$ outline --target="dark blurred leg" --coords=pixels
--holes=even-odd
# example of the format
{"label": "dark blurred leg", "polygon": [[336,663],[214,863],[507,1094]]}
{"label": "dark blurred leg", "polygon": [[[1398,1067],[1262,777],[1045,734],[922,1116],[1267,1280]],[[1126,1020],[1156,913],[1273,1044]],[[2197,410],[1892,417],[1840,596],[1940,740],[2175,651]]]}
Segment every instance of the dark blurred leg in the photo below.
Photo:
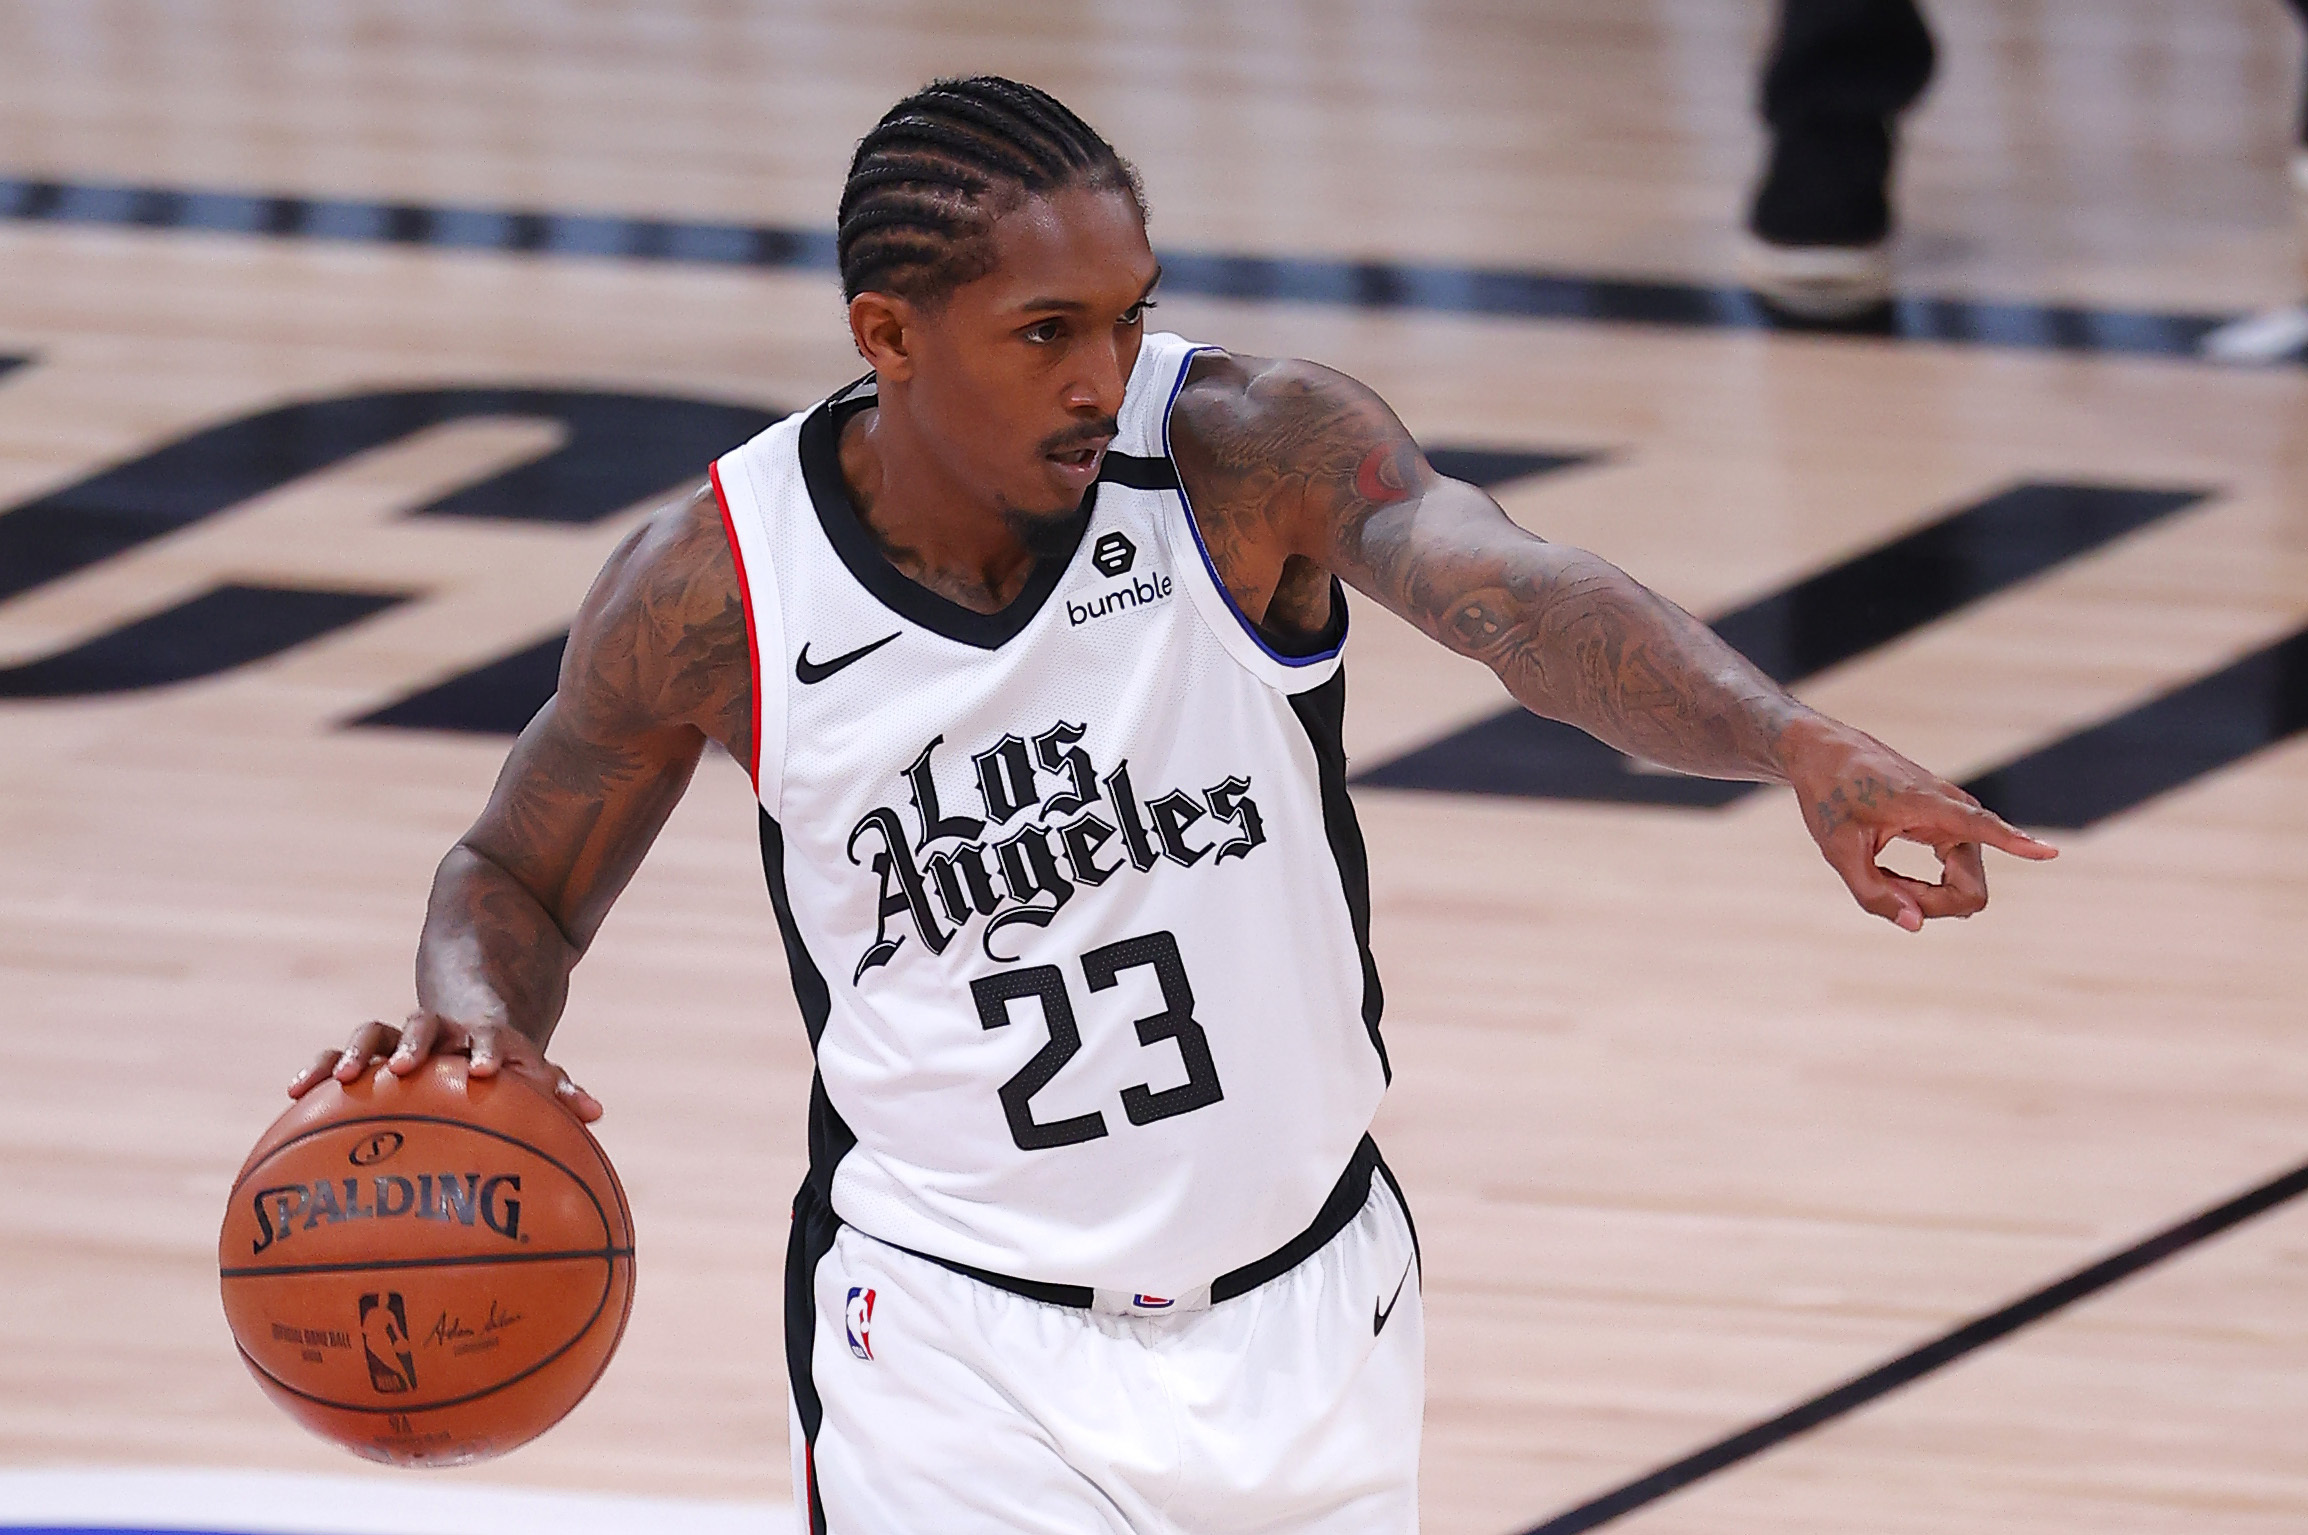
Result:
{"label": "dark blurred leg", "polygon": [[[2301,108],[2298,123],[2300,144],[2308,149],[2308,73],[2304,73]],[[2290,0],[2292,7],[2299,16],[2304,26],[2308,26],[2308,0]],[[2304,183],[2304,188],[2308,188],[2308,183]]]}
{"label": "dark blurred leg", "polygon": [[1912,0],[1782,0],[1779,29],[1762,84],[1762,111],[1773,137],[1769,163],[1751,209],[1750,228],[1769,243],[1792,246],[1867,246],[1884,239],[1891,224],[1888,194],[1896,116],[1920,97],[1936,61],[1932,39]]}

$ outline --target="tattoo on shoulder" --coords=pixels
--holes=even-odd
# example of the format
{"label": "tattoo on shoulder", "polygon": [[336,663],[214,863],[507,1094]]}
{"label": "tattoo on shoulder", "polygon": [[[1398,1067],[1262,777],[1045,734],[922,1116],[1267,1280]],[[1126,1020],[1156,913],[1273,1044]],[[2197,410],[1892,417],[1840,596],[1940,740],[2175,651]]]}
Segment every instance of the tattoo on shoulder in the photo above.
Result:
{"label": "tattoo on shoulder", "polygon": [[687,723],[744,759],[749,750],[754,690],[746,616],[732,553],[711,491],[703,490],[685,503],[658,513],[620,549],[586,607],[602,606],[581,620],[570,658],[562,683],[586,712],[634,733]]}
{"label": "tattoo on shoulder", "polygon": [[[1281,622],[1319,621],[1328,612],[1327,573],[1350,574],[1339,554],[1359,538],[1362,525],[1373,513],[1416,499],[1434,478],[1414,440],[1376,394],[1349,378],[1308,362],[1221,358],[1191,381],[1179,404],[1188,429],[1175,440],[1180,463],[1193,488],[1198,525],[1220,571],[1259,573],[1259,599],[1273,595]],[[1326,572],[1317,582],[1302,579],[1315,566]]]}
{"label": "tattoo on shoulder", "polygon": [[1395,504],[1417,495],[1431,476],[1414,441],[1376,394],[1345,376],[1306,362],[1242,362],[1229,374],[1211,376],[1212,389],[1188,392],[1195,408],[1194,442],[1205,470],[1230,506],[1284,514],[1300,510],[1292,501],[1313,497],[1321,504],[1304,509],[1335,514]]}

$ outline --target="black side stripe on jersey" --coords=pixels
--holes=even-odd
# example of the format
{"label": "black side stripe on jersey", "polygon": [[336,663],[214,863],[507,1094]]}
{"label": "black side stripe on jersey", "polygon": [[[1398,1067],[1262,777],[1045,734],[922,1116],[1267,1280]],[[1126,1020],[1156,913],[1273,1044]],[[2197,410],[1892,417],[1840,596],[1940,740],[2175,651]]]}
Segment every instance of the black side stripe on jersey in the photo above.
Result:
{"label": "black side stripe on jersey", "polygon": [[[831,1106],[820,1075],[813,1075],[808,1121],[809,1170],[793,1204],[785,1274],[785,1335],[789,1381],[804,1437],[804,1485],[795,1491],[807,1510],[809,1535],[826,1535],[826,1518],[818,1492],[814,1456],[815,1444],[823,1419],[823,1404],[815,1385],[812,1365],[816,1327],[815,1274],[842,1224],[830,1205],[830,1189],[835,1168],[857,1138]],[[814,1054],[830,1014],[830,992],[821,971],[807,950],[795,923],[784,872],[784,841],[780,825],[763,808],[758,811],[760,845],[768,891],[786,953],[795,995]]]}
{"label": "black side stripe on jersey", "polygon": [[764,807],[758,811],[760,845],[768,891],[781,934],[798,1005],[814,1052],[831,1011],[830,992],[823,975],[806,948],[795,923],[783,870],[784,848],[782,829]]}
{"label": "black side stripe on jersey", "polygon": [[1159,491],[1180,489],[1180,481],[1174,465],[1169,459],[1125,454],[1109,449],[1103,457],[1098,480],[1118,484],[1131,489]]}
{"label": "black side stripe on jersey", "polygon": [[[822,972],[805,946],[795,922],[783,870],[784,856],[782,829],[765,808],[758,811],[760,840],[766,881],[788,961],[794,991],[814,1055],[830,1013],[830,992]],[[806,1184],[830,1205],[831,1182],[839,1162],[856,1145],[856,1136],[835,1111],[824,1088],[822,1074],[813,1075],[808,1119],[809,1165]]]}
{"label": "black side stripe on jersey", "polygon": [[[1391,1085],[1391,1069],[1380,1027],[1384,994],[1370,943],[1370,903],[1367,854],[1347,785],[1343,730],[1345,706],[1345,675],[1343,666],[1322,685],[1290,696],[1291,707],[1306,731],[1317,761],[1325,830],[1349,913],[1363,971],[1362,1018],[1386,1080]],[[1343,619],[1344,598],[1334,590],[1333,605]]]}
{"label": "black side stripe on jersey", "polygon": [[807,1512],[809,1535],[827,1535],[827,1524],[815,1464],[815,1446],[823,1421],[823,1401],[814,1383],[813,1362],[816,1322],[815,1279],[819,1265],[830,1253],[842,1222],[806,1182],[795,1201],[787,1253],[785,1283],[785,1337],[790,1386],[804,1438],[803,1485],[795,1489]]}

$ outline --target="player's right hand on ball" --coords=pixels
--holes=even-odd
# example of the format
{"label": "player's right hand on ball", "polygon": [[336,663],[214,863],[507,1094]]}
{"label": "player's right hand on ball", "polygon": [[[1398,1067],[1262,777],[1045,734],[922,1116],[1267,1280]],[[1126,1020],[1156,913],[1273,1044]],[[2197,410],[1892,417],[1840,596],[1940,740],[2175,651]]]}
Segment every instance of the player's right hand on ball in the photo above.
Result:
{"label": "player's right hand on ball", "polygon": [[296,1099],[329,1077],[350,1084],[381,1058],[395,1075],[408,1076],[435,1052],[465,1054],[470,1057],[469,1075],[486,1078],[502,1070],[518,1074],[549,1094],[583,1122],[601,1118],[603,1106],[557,1066],[546,1060],[538,1046],[519,1031],[502,1024],[471,1026],[420,1011],[399,1028],[373,1021],[358,1026],[343,1049],[324,1051],[289,1083],[288,1095]]}

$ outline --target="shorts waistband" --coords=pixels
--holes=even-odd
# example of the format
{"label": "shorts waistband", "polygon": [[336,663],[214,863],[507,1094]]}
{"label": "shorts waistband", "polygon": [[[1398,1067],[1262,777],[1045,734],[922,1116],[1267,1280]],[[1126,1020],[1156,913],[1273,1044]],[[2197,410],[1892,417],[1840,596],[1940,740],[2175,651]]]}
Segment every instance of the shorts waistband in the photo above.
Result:
{"label": "shorts waistband", "polygon": [[[1217,1277],[1207,1287],[1207,1305],[1238,1297],[1286,1273],[1323,1248],[1354,1220],[1368,1202],[1372,1177],[1384,1168],[1375,1141],[1366,1134],[1312,1222],[1298,1235],[1268,1255]],[[998,1289],[1049,1304],[1084,1310],[1152,1313],[1176,1307],[1184,1310],[1203,1300],[1201,1289],[1189,1298],[1120,1297],[1085,1286],[1050,1283],[1001,1274],[901,1246],[901,1250]]]}

